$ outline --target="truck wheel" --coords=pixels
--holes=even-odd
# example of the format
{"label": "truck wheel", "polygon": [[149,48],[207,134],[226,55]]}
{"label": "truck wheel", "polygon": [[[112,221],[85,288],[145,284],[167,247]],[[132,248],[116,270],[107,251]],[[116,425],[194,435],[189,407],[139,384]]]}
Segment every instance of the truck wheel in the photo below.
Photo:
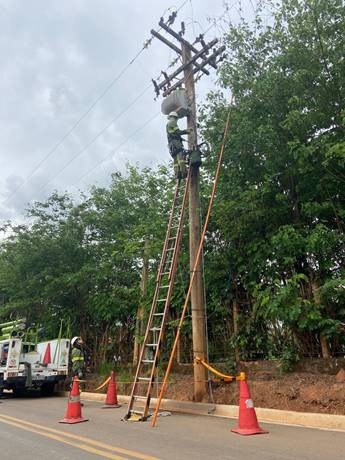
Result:
{"label": "truck wheel", "polygon": [[21,397],[25,395],[25,390],[26,392],[25,388],[19,388],[15,387],[14,389],[13,387],[13,395],[16,397]]}
{"label": "truck wheel", "polygon": [[54,394],[55,390],[55,384],[53,383],[46,383],[42,385],[40,389],[42,397],[43,396],[51,396]]}

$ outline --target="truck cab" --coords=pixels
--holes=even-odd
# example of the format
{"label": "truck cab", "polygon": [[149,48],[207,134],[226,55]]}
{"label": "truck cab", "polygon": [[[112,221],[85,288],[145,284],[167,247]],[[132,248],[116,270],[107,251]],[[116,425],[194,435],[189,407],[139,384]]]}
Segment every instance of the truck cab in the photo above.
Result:
{"label": "truck cab", "polygon": [[0,340],[0,392],[6,389],[18,394],[29,388],[41,389],[42,394],[47,395],[53,393],[56,384],[66,379],[68,375],[68,369],[70,345],[69,339],[58,339],[37,343],[25,341],[21,338],[14,337],[3,340]]}

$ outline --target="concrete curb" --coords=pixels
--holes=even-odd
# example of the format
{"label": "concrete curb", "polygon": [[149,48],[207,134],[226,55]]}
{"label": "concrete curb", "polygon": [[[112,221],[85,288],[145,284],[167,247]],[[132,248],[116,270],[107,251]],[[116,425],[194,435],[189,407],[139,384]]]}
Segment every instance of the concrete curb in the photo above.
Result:
{"label": "concrete curb", "polygon": [[[255,408],[259,421],[265,423],[272,423],[284,425],[289,425],[345,432],[345,416],[315,413],[308,413],[262,408]],[[195,403],[187,401],[183,401],[162,399],[161,409],[167,411],[198,415],[206,415],[233,419],[238,417],[238,406],[218,404],[216,405],[205,403]],[[104,402],[105,394],[101,394],[88,392],[83,392],[81,397],[85,400]],[[118,399],[120,403],[124,404],[129,402],[130,396],[119,395]],[[151,408],[156,408],[157,398],[151,398]]]}

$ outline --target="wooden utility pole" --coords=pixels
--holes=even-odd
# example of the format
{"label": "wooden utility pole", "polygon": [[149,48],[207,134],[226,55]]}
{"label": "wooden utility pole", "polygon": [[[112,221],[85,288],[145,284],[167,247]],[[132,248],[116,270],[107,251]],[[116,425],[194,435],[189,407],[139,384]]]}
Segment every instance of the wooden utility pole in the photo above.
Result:
{"label": "wooden utility pole", "polygon": [[[193,357],[207,360],[207,335],[205,312],[204,284],[201,259],[196,269],[195,280],[192,288],[191,295],[192,325],[193,347]],[[193,270],[200,241],[201,230],[200,207],[200,176],[199,165],[192,165],[189,190],[189,239],[190,261],[190,270]],[[193,71],[193,65],[191,64],[184,69],[184,80],[189,109],[187,117],[187,127],[191,130],[188,136],[188,149],[192,151],[197,149],[197,131],[196,116],[195,85]],[[194,361],[194,401],[201,401],[206,393],[207,389],[206,381],[207,377],[206,369],[201,365],[199,361]],[[187,64],[191,59],[191,50],[182,42],[182,60],[183,64]]]}
{"label": "wooden utility pole", "polygon": [[[183,38],[185,27],[182,22],[180,32],[175,32],[170,26],[177,16],[173,14],[169,19],[167,24],[161,19],[159,26],[177,41],[181,47],[177,46],[159,33],[152,29],[151,34],[173,50],[182,58],[182,65],[169,76],[163,71],[164,81],[159,84],[153,81],[157,97],[163,90],[163,96],[169,95],[172,91],[181,87],[185,89],[188,103],[187,126],[191,130],[188,136],[188,151],[194,151],[198,150],[197,135],[195,89],[195,77],[198,71],[209,76],[209,72],[206,67],[210,65],[217,69],[217,59],[221,60],[225,47],[211,50],[217,42],[217,38],[206,44],[201,34],[193,45]],[[207,347],[204,286],[201,260],[196,268],[195,276],[191,294],[193,353],[194,358],[206,359]],[[200,178],[199,163],[190,164],[191,172],[189,194],[189,234],[190,256],[190,270],[193,271],[201,236],[200,197]],[[198,362],[194,362],[194,401],[201,401],[206,393],[207,389],[207,378],[206,369]],[[195,48],[196,43],[201,43],[201,50]],[[174,78],[178,80],[173,83]]]}

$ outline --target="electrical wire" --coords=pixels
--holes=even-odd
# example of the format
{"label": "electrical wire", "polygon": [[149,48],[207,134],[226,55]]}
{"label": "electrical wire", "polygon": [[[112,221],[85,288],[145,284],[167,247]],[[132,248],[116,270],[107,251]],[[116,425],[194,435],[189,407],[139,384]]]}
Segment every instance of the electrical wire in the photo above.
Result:
{"label": "electrical wire", "polygon": [[[77,179],[76,183],[79,183],[92,172],[101,165],[112,155],[118,151],[120,147],[121,147],[126,143],[138,132],[139,132],[152,121],[153,121],[153,119],[157,118],[160,113],[161,112],[158,112],[133,133],[129,136],[119,145],[113,150],[105,157],[99,162],[97,163],[78,179]],[[193,71],[192,69],[188,74],[187,78],[189,78]],[[193,104],[197,97],[197,95],[195,92],[195,97],[192,102]]]}
{"label": "electrical wire", "polygon": [[131,103],[125,107],[125,109],[111,119],[111,121],[104,127],[80,150],[65,164],[62,168],[39,189],[38,193],[42,192],[46,187],[48,185],[65,170],[68,166],[88,149],[110,126],[127,112],[151,87],[151,83],[145,87],[143,91],[133,99]]}
{"label": "electrical wire", "polygon": [[[98,104],[125,73],[129,68],[139,57],[150,44],[154,37],[152,34],[150,39],[146,40],[139,51],[134,56],[122,69],[110,82],[99,95],[88,107],[72,126],[60,139],[53,148],[49,150],[45,156],[39,161],[24,180],[24,181],[17,186],[4,201],[3,204],[5,204],[14,197],[17,193],[34,175],[40,168],[57,150],[94,108]],[[184,0],[176,10],[176,12],[179,12],[189,0]],[[172,8],[169,8],[165,10],[164,14]],[[158,32],[163,28],[159,27]],[[43,188],[47,185],[50,181],[45,184]]]}
{"label": "electrical wire", "polygon": [[23,182],[16,187],[12,193],[8,196],[4,202],[5,204],[27,183],[40,168],[56,151],[87,116],[94,108],[104,97],[110,90],[142,53],[146,49],[144,45],[141,49],[128,63],[106,87],[94,101],[90,105],[86,110],[77,120],[72,126],[62,137],[48,153],[43,157],[29,174]]}
{"label": "electrical wire", "polygon": [[[109,127],[125,113],[148,91],[151,86],[150,83],[121,113],[116,115],[110,122],[79,151],[52,177],[40,188],[39,193],[45,189],[47,185],[48,185],[67,168],[70,164],[90,147]],[[100,165],[104,163],[108,157],[114,153],[129,140],[133,137],[135,133],[139,132],[143,128],[141,127],[129,136],[114,150],[108,155],[100,162],[95,165],[82,176],[78,181],[79,182],[88,175],[95,169]],[[97,100],[89,108],[88,114],[96,104],[106,93],[115,82],[115,79],[107,88]],[[133,63],[139,55],[139,52],[130,62],[127,66],[127,68],[122,70],[118,77],[119,78],[125,72],[129,65]],[[185,0],[180,6],[177,11],[181,9],[189,0]],[[6,201],[24,184],[22,183],[11,195]],[[207,33],[214,24],[213,24],[204,32]],[[76,123],[80,123],[82,119],[86,116],[82,117]],[[73,131],[73,126],[69,133],[65,137],[65,138]],[[146,126],[146,122],[145,124],[142,126]],[[61,145],[63,141],[61,141],[60,144]],[[145,47],[144,43],[143,50]],[[158,29],[161,30],[161,27]]]}
{"label": "electrical wire", "polygon": [[[39,189],[38,193],[40,193],[57,177],[77,158],[85,152],[107,129],[134,105],[151,87],[151,83],[144,88],[144,89],[125,109],[118,114],[99,132],[80,150],[52,177]],[[107,157],[106,157],[98,163],[93,167],[76,182],[78,183],[91,172],[104,162]],[[133,136],[131,135],[122,142],[115,150],[116,151],[130,139]],[[113,151],[108,155],[112,155],[114,153]]]}
{"label": "electrical wire", "polygon": [[81,181],[102,164],[115,153],[125,144],[139,132],[143,129],[151,122],[160,115],[160,111],[150,118],[142,125],[133,132],[128,136],[116,147],[99,162],[92,167],[76,181],[79,183]]}

